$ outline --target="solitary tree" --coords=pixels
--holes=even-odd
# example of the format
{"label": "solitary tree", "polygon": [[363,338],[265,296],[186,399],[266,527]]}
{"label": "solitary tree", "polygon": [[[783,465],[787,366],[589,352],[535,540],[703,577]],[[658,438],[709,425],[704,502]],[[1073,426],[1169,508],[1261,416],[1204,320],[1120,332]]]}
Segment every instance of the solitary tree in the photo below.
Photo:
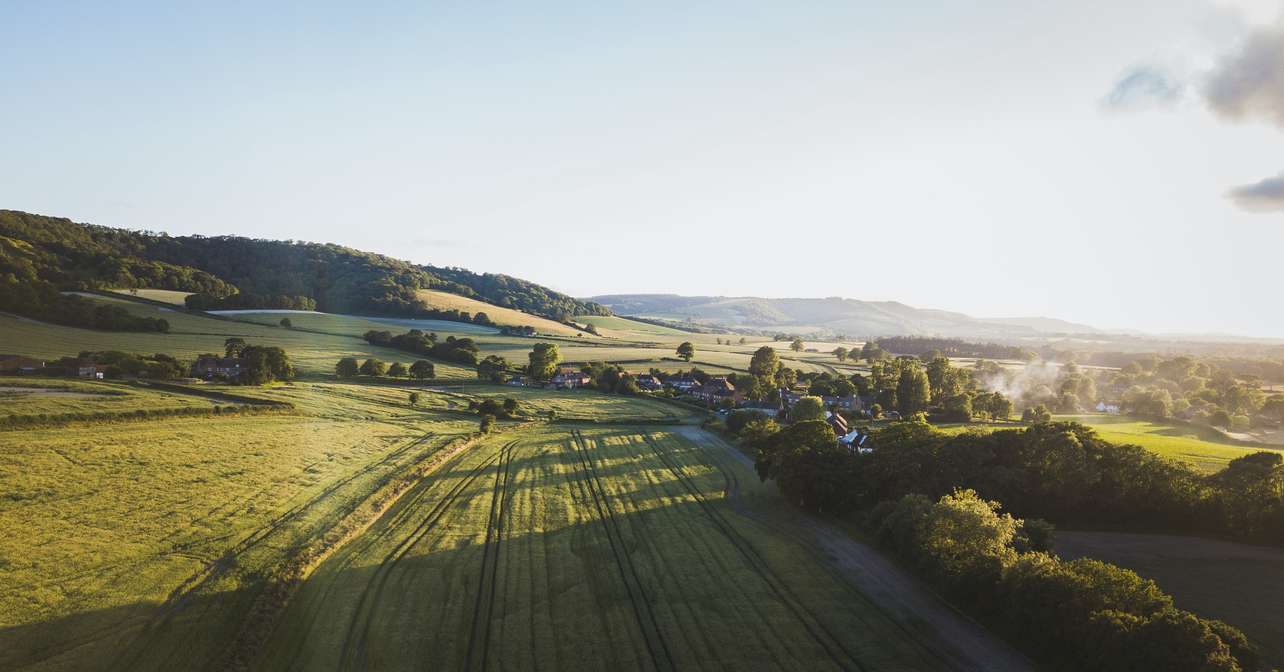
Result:
{"label": "solitary tree", "polygon": [[903,415],[909,415],[926,409],[931,400],[930,382],[926,373],[916,362],[905,368],[901,373],[896,389],[896,397],[899,411]]}
{"label": "solitary tree", "polygon": [[420,399],[420,393],[412,391],[408,395],[409,402],[411,406],[416,406]]}
{"label": "solitary tree", "polygon": [[360,371],[360,365],[355,357],[345,357],[336,364],[336,376],[343,378],[348,378],[356,376]]}
{"label": "solitary tree", "polygon": [[557,345],[548,343],[537,343],[529,355],[528,375],[536,381],[546,381],[552,377],[560,358]]}
{"label": "solitary tree", "polygon": [[512,398],[506,398],[503,403],[503,409],[504,413],[511,417],[517,412],[518,406],[517,400]]}
{"label": "solitary tree", "polygon": [[496,416],[489,414],[481,416],[479,428],[481,433],[490,433],[495,429],[496,421]]}
{"label": "solitary tree", "polygon": [[840,346],[835,348],[832,352],[840,362],[844,362],[847,360],[849,352],[847,348]]}
{"label": "solitary tree", "polygon": [[383,376],[387,371],[387,365],[383,362],[375,358],[369,358],[360,366],[360,373],[364,375],[373,376]]}
{"label": "solitary tree", "polygon": [[428,379],[435,377],[435,368],[433,364],[425,360],[417,360],[410,366],[409,371],[410,375],[417,379]]}
{"label": "solitary tree", "polygon": [[792,351],[798,352],[802,352],[805,347],[804,341],[799,337],[795,337],[791,342],[790,347]]}
{"label": "solitary tree", "polygon": [[226,357],[238,357],[247,345],[246,341],[242,338],[236,337],[230,337],[225,340],[225,353]]}
{"label": "solitary tree", "polygon": [[388,367],[387,372],[388,375],[394,377],[405,377],[409,373],[407,368],[402,362],[394,362]]}
{"label": "solitary tree", "polygon": [[676,354],[686,362],[690,362],[695,355],[695,346],[690,342],[683,342],[676,348]]}
{"label": "solitary tree", "polygon": [[292,322],[290,318],[286,317],[281,319],[279,323],[281,327],[288,328],[292,328]]}

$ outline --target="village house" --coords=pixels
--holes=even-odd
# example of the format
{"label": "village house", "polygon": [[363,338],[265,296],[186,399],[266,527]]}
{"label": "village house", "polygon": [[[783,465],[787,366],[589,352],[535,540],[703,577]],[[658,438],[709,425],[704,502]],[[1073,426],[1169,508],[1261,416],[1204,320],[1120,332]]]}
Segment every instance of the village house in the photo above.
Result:
{"label": "village house", "polygon": [[212,355],[201,355],[192,366],[191,373],[193,377],[206,379],[208,380],[216,377],[235,378],[241,374],[243,362],[241,358],[231,357],[220,357]]}
{"label": "village house", "polygon": [[0,373],[30,373],[44,368],[46,363],[42,360],[19,355],[7,354],[0,354]]}
{"label": "village house", "polygon": [[692,390],[692,394],[698,398],[708,403],[719,403],[726,399],[735,402],[740,402],[741,396],[733,384],[724,377],[715,377],[710,379],[704,384]]}
{"label": "village house", "polygon": [[[848,395],[843,397],[831,396],[824,396],[820,397],[826,408],[836,408],[840,410],[861,412],[866,406],[858,395]],[[804,396],[811,396],[806,391],[802,392],[791,390],[780,393],[782,399],[791,406]]]}
{"label": "village house", "polygon": [[1096,406],[1096,412],[1114,415],[1120,414],[1120,407],[1116,404],[1110,404],[1103,402],[1099,402]]}
{"label": "village house", "polygon": [[826,411],[825,420],[834,431],[836,436],[840,437],[844,437],[851,431],[846,420],[840,415],[834,412]]}
{"label": "village house", "polygon": [[567,368],[562,368],[550,381],[547,387],[554,389],[574,389],[584,386],[591,382],[591,377],[586,373]]}
{"label": "village house", "polygon": [[[92,362],[83,360],[78,360],[74,365],[77,377],[101,380],[104,378],[104,368]],[[74,367],[67,367],[70,370]]]}
{"label": "village house", "polygon": [[503,384],[516,387],[522,387],[527,386],[527,379],[523,376],[518,375],[512,377]]}
{"label": "village house", "polygon": [[683,376],[684,377],[670,378],[664,383],[681,393],[690,393],[701,385],[697,380],[689,377]]}
{"label": "village house", "polygon": [[659,379],[655,376],[651,374],[639,374],[635,376],[635,382],[640,390],[651,392],[659,391],[663,386]]}

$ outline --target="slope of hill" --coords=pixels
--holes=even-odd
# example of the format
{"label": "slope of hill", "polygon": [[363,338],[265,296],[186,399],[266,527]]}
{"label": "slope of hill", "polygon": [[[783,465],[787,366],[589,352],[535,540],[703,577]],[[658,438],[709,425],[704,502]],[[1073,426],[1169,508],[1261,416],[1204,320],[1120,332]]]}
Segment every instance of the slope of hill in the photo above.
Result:
{"label": "slope of hill", "polygon": [[610,314],[601,305],[583,302],[530,282],[502,275],[478,274],[462,269],[425,266],[332,244],[254,239],[231,236],[174,236],[75,223],[71,220],[0,209],[0,280],[12,275],[15,282],[42,283],[62,289],[114,288],[147,288],[199,292],[213,296],[304,297],[315,302],[315,308],[329,312],[367,312],[411,316],[424,307],[416,293],[423,289],[440,290],[559,320],[582,314]]}
{"label": "slope of hill", "polygon": [[958,337],[1017,337],[1065,331],[1062,327],[1078,329],[1079,325],[1040,318],[1020,320],[983,320],[956,312],[916,308],[894,301],[873,302],[833,297],[816,299],[802,298],[784,298],[685,296],[666,294],[599,295],[589,300],[606,306],[616,313],[766,331],[841,334],[857,336],[904,335],[934,335]]}

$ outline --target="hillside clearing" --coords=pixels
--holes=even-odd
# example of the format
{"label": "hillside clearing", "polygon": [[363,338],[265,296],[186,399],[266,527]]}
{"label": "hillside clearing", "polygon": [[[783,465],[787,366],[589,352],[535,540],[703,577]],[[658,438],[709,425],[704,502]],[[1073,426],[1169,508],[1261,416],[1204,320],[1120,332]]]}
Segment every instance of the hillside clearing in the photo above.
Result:
{"label": "hillside clearing", "polygon": [[1213,473],[1225,467],[1231,460],[1262,450],[1278,450],[1278,448],[1239,443],[1223,437],[1213,429],[1194,426],[1165,423],[1122,416],[1100,415],[1078,415],[1074,416],[1057,416],[1057,420],[1070,420],[1090,426],[1104,439],[1116,443],[1132,443],[1162,456],[1184,462],[1205,473]]}
{"label": "hillside clearing", "polygon": [[549,319],[537,316],[513,309],[505,308],[474,299],[436,290],[419,290],[416,295],[430,307],[442,310],[460,310],[471,314],[484,313],[496,324],[503,326],[531,326],[539,333],[574,337],[582,333],[586,339],[591,336],[574,328]]}

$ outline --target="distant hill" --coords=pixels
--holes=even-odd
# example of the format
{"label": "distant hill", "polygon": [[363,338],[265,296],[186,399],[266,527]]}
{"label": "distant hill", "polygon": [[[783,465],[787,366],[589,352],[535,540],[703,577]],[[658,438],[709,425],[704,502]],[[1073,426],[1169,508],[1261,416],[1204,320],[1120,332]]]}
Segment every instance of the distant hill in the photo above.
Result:
{"label": "distant hill", "polygon": [[65,289],[148,288],[202,293],[211,302],[232,300],[226,307],[307,307],[329,312],[412,315],[427,308],[417,293],[421,290],[438,290],[562,321],[576,315],[610,315],[609,311],[597,304],[581,301],[530,282],[504,275],[474,273],[465,269],[420,265],[333,244],[255,239],[233,236],[177,236],[76,223],[72,220],[0,209],[0,280]]}
{"label": "distant hill", "polygon": [[989,338],[1019,337],[1055,333],[1095,333],[1095,328],[1049,318],[981,319],[955,312],[917,308],[893,301],[874,302],[834,297],[813,299],[805,298],[776,299],[753,297],[686,296],[669,294],[598,295],[588,300],[604,305],[619,315],[632,315],[769,332],[843,334],[851,336],[933,335],[954,337]]}

